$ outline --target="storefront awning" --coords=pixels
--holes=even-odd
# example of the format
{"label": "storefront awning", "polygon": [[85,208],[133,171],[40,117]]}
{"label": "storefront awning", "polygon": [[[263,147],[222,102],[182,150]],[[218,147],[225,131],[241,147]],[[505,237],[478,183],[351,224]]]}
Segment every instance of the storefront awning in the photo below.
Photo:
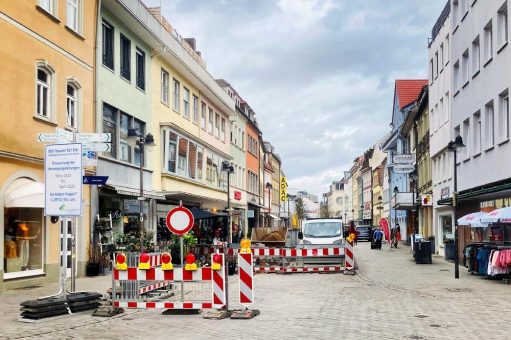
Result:
{"label": "storefront awning", "polygon": [[26,208],[44,208],[45,192],[45,187],[43,183],[37,182],[28,178],[18,178],[9,186],[4,195],[4,207],[9,208],[15,207]]}
{"label": "storefront awning", "polygon": [[[137,197],[141,196],[139,190],[114,186],[113,185],[114,190],[120,195]],[[150,199],[165,199],[165,196],[157,193],[144,191],[144,197]]]}
{"label": "storefront awning", "polygon": [[277,216],[272,214],[268,214],[269,218],[270,216],[271,218],[276,220],[280,220],[281,219]]}

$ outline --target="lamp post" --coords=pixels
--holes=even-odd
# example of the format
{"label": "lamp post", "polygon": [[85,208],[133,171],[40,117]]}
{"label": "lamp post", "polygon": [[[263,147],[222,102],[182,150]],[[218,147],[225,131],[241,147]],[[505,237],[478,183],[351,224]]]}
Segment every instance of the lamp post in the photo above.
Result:
{"label": "lamp post", "polygon": [[270,223],[270,216],[269,216],[271,212],[271,193],[272,185],[269,181],[265,186],[268,191],[268,228]]}
{"label": "lamp post", "polygon": [[231,243],[232,243],[232,234],[231,217],[230,196],[230,174],[234,172],[234,168],[232,164],[231,164],[227,161],[223,161],[222,164],[222,171],[226,171],[227,173],[227,200],[228,222],[228,241],[227,248],[229,248]]}
{"label": "lamp post", "polygon": [[347,224],[347,213],[345,209],[344,214],[344,225],[346,228]]}
{"label": "lamp post", "polygon": [[418,193],[418,176],[417,171],[415,168],[410,174],[412,189],[413,215],[413,231],[414,233],[412,238],[413,246],[415,246],[415,240],[416,234],[420,233],[419,232],[418,227],[418,207],[417,203]]}
{"label": "lamp post", "polygon": [[145,159],[145,146],[154,146],[154,139],[153,135],[149,133],[145,136],[142,134],[138,134],[136,129],[132,128],[128,128],[128,138],[136,143],[133,144],[138,145],[140,152],[140,188],[139,195],[138,199],[140,204],[139,219],[139,229],[140,251],[142,254],[144,251],[144,236],[145,232],[144,223],[143,208],[143,204],[145,200],[143,192],[143,170]]}
{"label": "lamp post", "polygon": [[458,243],[458,219],[457,192],[457,150],[465,147],[462,137],[459,134],[455,139],[455,140],[448,143],[447,149],[453,152],[454,158],[454,167],[453,190],[453,198],[454,220],[454,232],[455,268],[455,279],[459,279],[459,266]]}
{"label": "lamp post", "polygon": [[[396,208],[397,200],[397,195],[399,192],[399,190],[397,186],[396,185],[393,189],[394,197],[394,202],[393,206],[394,214],[394,228],[396,228],[397,224],[397,212]],[[389,228],[389,238],[390,250],[392,247],[392,225],[390,225]]]}

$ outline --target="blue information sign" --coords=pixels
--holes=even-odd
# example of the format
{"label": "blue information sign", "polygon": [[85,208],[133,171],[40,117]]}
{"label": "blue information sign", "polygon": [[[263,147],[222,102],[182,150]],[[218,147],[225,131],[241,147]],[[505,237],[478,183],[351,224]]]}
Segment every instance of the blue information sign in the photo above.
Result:
{"label": "blue information sign", "polygon": [[83,176],[83,184],[90,185],[105,185],[109,177],[107,176]]}

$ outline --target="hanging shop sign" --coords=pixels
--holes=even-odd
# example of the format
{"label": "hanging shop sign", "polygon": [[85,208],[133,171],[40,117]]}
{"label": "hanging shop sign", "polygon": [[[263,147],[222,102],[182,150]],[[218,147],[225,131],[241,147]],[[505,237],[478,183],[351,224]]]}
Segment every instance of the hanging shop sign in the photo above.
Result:
{"label": "hanging shop sign", "polygon": [[433,202],[432,195],[428,194],[429,195],[422,195],[421,198],[421,205],[424,206],[432,206],[433,204]]}
{"label": "hanging shop sign", "polygon": [[394,174],[395,173],[402,174],[408,174],[414,171],[415,170],[415,166],[411,164],[396,164],[393,169]]}
{"label": "hanging shop sign", "polygon": [[72,143],[70,144],[53,144],[45,146],[45,156],[44,160],[45,168],[45,216],[81,216],[82,212],[82,175],[83,171],[82,158],[82,146],[78,143]]}
{"label": "hanging shop sign", "polygon": [[234,198],[237,200],[241,200],[241,197],[242,195],[240,191],[234,191]]}
{"label": "hanging shop sign", "polygon": [[415,162],[415,154],[399,154],[393,156],[393,163],[396,164],[414,164]]}
{"label": "hanging shop sign", "polygon": [[287,184],[286,177],[281,177],[280,180],[280,200],[283,202],[287,200]]}
{"label": "hanging shop sign", "polygon": [[449,197],[450,195],[450,187],[445,187],[441,189],[441,199],[445,199]]}

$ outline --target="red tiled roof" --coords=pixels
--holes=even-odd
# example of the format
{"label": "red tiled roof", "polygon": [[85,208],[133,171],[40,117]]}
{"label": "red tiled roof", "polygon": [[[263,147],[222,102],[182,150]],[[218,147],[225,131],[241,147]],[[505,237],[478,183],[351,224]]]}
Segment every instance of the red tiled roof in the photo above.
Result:
{"label": "red tiled roof", "polygon": [[418,97],[423,87],[428,84],[428,79],[415,79],[413,80],[396,80],[395,91],[395,95],[397,95],[398,99],[399,108],[402,109],[418,99]]}

